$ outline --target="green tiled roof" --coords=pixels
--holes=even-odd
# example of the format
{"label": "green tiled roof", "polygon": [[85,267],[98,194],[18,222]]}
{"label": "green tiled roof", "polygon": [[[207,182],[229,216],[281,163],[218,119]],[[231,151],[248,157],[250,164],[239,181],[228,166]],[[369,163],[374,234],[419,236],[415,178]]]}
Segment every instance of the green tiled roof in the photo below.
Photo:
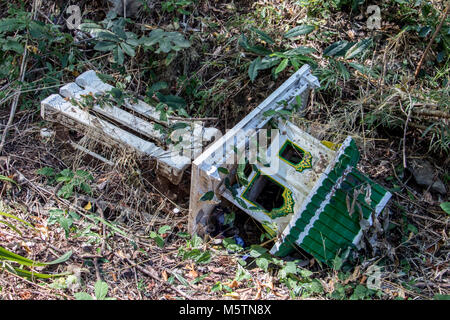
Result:
{"label": "green tiled roof", "polygon": [[357,170],[356,165],[359,160],[359,153],[354,140],[349,137],[337,153],[335,162],[328,167],[314,187],[309,196],[304,202],[299,212],[295,214],[285,232],[284,240],[278,247],[275,254],[279,256],[284,256],[292,252],[294,243],[321,261],[327,263],[337,255],[349,246],[358,242],[361,232],[360,222],[361,218],[370,221],[372,213],[378,214],[390,198],[390,193]]}

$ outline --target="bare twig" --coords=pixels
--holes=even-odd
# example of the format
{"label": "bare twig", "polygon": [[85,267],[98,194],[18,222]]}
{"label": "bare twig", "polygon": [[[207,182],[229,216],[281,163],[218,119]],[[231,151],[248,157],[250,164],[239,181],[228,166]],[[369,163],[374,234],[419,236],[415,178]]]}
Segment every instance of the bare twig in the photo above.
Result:
{"label": "bare twig", "polygon": [[[168,285],[179,294],[187,299],[192,300],[192,298],[187,294],[167,282],[163,281],[158,275],[157,271],[152,268],[148,266],[145,268],[135,263],[131,260],[126,257],[122,256],[116,252],[114,252],[114,256],[115,254],[119,259],[124,260],[129,264],[131,265],[143,273],[160,282]],[[169,273],[171,272],[168,270],[164,270]]]}

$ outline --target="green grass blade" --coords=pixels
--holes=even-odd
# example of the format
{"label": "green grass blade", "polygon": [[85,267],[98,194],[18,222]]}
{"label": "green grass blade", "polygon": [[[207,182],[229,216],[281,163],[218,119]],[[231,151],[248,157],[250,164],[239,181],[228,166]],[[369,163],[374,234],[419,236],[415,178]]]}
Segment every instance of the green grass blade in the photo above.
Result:
{"label": "green grass blade", "polygon": [[28,222],[22,219],[21,219],[14,215],[8,213],[2,212],[0,212],[0,216],[8,217],[23,223],[24,224],[34,229],[35,230],[36,230],[33,225],[32,225]]}
{"label": "green grass blade", "polygon": [[7,222],[8,221],[0,220],[0,223],[4,224],[13,230],[17,233],[22,237],[22,233],[13,225]]}

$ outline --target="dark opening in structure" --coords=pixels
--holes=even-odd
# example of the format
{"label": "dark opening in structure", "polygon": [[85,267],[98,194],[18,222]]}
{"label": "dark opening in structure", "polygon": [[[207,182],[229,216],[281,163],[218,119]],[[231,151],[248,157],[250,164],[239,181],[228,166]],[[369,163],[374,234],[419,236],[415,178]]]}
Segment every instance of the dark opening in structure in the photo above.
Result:
{"label": "dark opening in structure", "polygon": [[305,152],[299,148],[289,141],[286,141],[286,142],[280,152],[280,156],[287,161],[293,165],[298,165],[303,159]]}
{"label": "dark opening in structure", "polygon": [[284,187],[269,177],[264,175],[260,175],[260,176],[256,178],[253,184],[249,189],[244,195],[245,198],[251,202],[262,207],[265,211],[270,212],[274,209],[282,207],[284,203],[284,199],[282,195],[285,189]]}

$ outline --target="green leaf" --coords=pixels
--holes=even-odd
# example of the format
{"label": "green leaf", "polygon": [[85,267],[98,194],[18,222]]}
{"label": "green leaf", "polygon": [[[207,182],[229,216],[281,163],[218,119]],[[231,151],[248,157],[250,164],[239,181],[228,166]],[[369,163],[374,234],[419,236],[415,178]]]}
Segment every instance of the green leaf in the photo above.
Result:
{"label": "green leaf", "polygon": [[3,43],[2,48],[5,51],[14,51],[19,54],[23,54],[24,50],[24,47],[19,41],[11,39],[8,39]]}
{"label": "green leaf", "polygon": [[72,251],[70,251],[53,261],[47,263],[35,261],[16,254],[0,246],[0,260],[5,260],[19,263],[19,264],[27,266],[39,266],[39,267],[43,266],[56,264],[61,263],[69,259],[72,254]]}
{"label": "green leaf", "polygon": [[0,212],[0,216],[8,217],[23,223],[24,224],[36,230],[30,223],[22,219],[21,219],[14,215],[4,212]]}
{"label": "green leaf", "polygon": [[283,71],[287,66],[289,62],[289,59],[287,58],[283,59],[282,61],[278,66],[275,71],[275,74],[277,74]]}
{"label": "green leaf", "polygon": [[196,263],[202,264],[206,264],[211,262],[211,253],[208,251],[204,251],[202,254],[195,259]]}
{"label": "green leaf", "polygon": [[435,295],[434,295],[433,299],[436,300],[450,300],[450,295],[447,295],[437,294]]}
{"label": "green leaf", "polygon": [[166,233],[171,230],[171,227],[166,225],[161,227],[160,227],[158,231],[159,234],[162,235]]}
{"label": "green leaf", "polygon": [[70,184],[70,183],[65,185],[58,191],[57,196],[62,197],[66,199],[72,196],[73,192],[74,185]]}
{"label": "green leaf", "polygon": [[346,53],[344,57],[346,60],[351,59],[358,55],[364,51],[371,45],[372,41],[371,37],[366,39],[364,39],[353,45]]}
{"label": "green leaf", "polygon": [[75,293],[74,295],[77,301],[78,300],[94,300],[92,296],[84,292],[78,292],[80,293]]}
{"label": "green leaf", "polygon": [[123,41],[120,45],[124,52],[129,56],[134,57],[136,53],[135,52],[134,48],[130,45],[126,43],[123,43]]}
{"label": "green leaf", "polygon": [[25,29],[27,22],[26,20],[18,18],[6,18],[1,20],[0,21],[0,33],[7,32],[16,32]]}
{"label": "green leaf", "polygon": [[295,37],[308,34],[314,31],[315,27],[310,25],[302,25],[293,28],[287,32],[285,33],[284,37],[289,39]]}
{"label": "green leaf", "polygon": [[157,82],[153,84],[147,92],[147,96],[152,97],[154,93],[164,89],[166,89],[168,88],[168,84],[165,82]]}
{"label": "green leaf", "polygon": [[344,56],[347,51],[347,50],[352,44],[345,40],[343,40],[334,43],[326,48],[323,53],[323,55],[332,57],[335,56]]}
{"label": "green leaf", "polygon": [[259,258],[257,258],[256,261],[257,266],[266,272],[268,271],[269,261],[268,259],[261,257]]}
{"label": "green leaf", "polygon": [[66,261],[71,257],[72,253],[72,251],[70,250],[58,258],[50,262],[46,263],[43,264],[48,265],[52,265],[62,263]]}
{"label": "green leaf", "polygon": [[0,220],[0,224],[1,223],[7,226],[14,231],[20,236],[22,237],[23,236],[21,232],[21,231],[18,230],[15,226],[8,222],[4,220]]}
{"label": "green leaf", "polygon": [[440,206],[444,212],[445,212],[450,215],[450,202],[443,202],[445,203],[441,203]]}
{"label": "green leaf", "polygon": [[229,170],[223,167],[219,167],[218,170],[220,173],[227,175],[229,174]]}
{"label": "green leaf", "polygon": [[172,272],[172,273],[179,282],[184,285],[188,287],[190,287],[190,285],[188,281],[182,276],[176,272]]}
{"label": "green leaf", "polygon": [[182,97],[171,95],[163,95],[162,93],[158,92],[156,92],[156,95],[158,99],[159,99],[161,103],[166,104],[166,105],[175,109],[183,108],[186,107],[187,103],[186,102]]}
{"label": "green leaf", "polygon": [[104,29],[99,25],[95,23],[81,23],[79,27],[80,30],[86,32],[94,32],[107,31]]}
{"label": "green leaf", "polygon": [[257,258],[266,253],[267,253],[267,249],[264,248],[258,245],[252,245],[250,250],[249,255],[255,258]]}
{"label": "green leaf", "polygon": [[339,271],[341,268],[343,264],[343,259],[338,256],[336,256],[333,261],[333,266],[334,270]]}
{"label": "green leaf", "polygon": [[17,182],[10,178],[6,176],[2,175],[0,175],[0,181],[6,181],[14,184],[17,185]]}
{"label": "green leaf", "polygon": [[261,62],[261,57],[259,57],[252,61],[249,67],[248,72],[249,77],[252,82],[256,79]]}
{"label": "green leaf", "polygon": [[214,196],[214,192],[212,191],[208,191],[210,192],[206,192],[200,199],[200,201],[208,201],[212,200]]}
{"label": "green leaf", "polygon": [[267,43],[271,44],[275,44],[274,40],[266,33],[258,29],[251,27],[250,30],[258,34],[260,39],[266,42]]}
{"label": "green leaf", "polygon": [[46,176],[48,177],[55,176],[55,170],[53,168],[49,167],[43,167],[36,171],[37,174]]}
{"label": "green leaf", "polygon": [[106,297],[108,290],[108,284],[105,282],[100,280],[96,282],[94,287],[95,291],[95,296],[97,300],[104,300],[105,296]]}
{"label": "green leaf", "polygon": [[95,45],[94,49],[98,51],[111,51],[117,47],[117,44],[112,42],[104,41],[100,41]]}
{"label": "green leaf", "polygon": [[284,55],[287,57],[291,57],[299,55],[306,55],[317,52],[314,48],[302,46],[297,47],[297,48],[284,52]]}
{"label": "green leaf", "polygon": [[164,244],[164,240],[160,235],[159,236],[156,232],[152,231],[150,233],[150,238],[151,238],[155,241],[158,246],[158,247],[163,248],[165,243]]}

